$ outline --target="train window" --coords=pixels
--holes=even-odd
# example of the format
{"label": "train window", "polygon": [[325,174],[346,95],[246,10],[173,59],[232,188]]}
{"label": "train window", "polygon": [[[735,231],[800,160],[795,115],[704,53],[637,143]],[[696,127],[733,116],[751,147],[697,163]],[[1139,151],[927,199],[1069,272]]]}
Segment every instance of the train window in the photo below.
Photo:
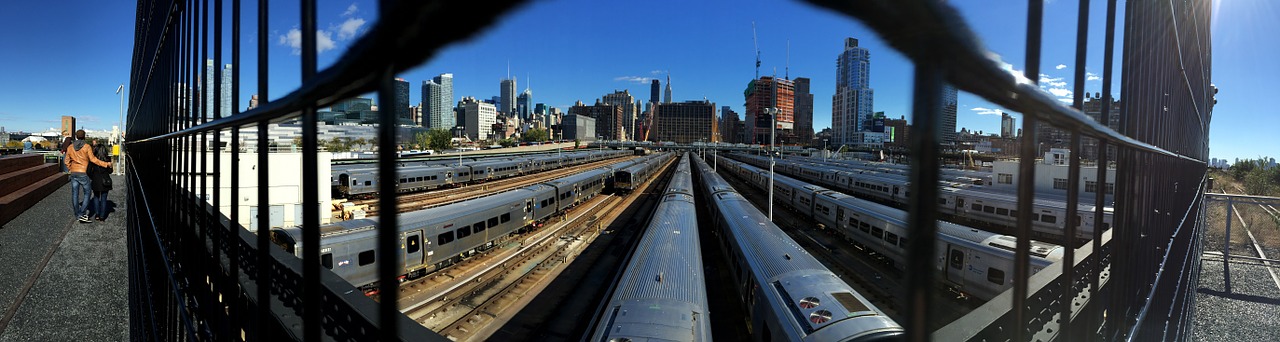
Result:
{"label": "train window", "polygon": [[964,261],[964,253],[961,251],[956,249],[952,249],[950,253],[950,266],[955,269],[962,269]]}
{"label": "train window", "polygon": [[942,205],[946,205],[947,204],[947,200],[944,198],[939,198],[938,203],[938,204]]}
{"label": "train window", "polygon": [[332,253],[326,253],[321,256],[322,267],[323,266],[327,269],[332,269],[333,264],[332,259],[333,261]]}
{"label": "train window", "polygon": [[905,249],[906,248],[908,247],[908,238],[906,237],[900,237],[899,242],[899,246]]}
{"label": "train window", "polygon": [[472,229],[474,233],[478,233],[483,231],[487,228],[486,227],[483,222],[478,222],[472,225]]}
{"label": "train window", "polygon": [[984,206],[983,208],[983,212],[988,213],[993,213],[995,212],[995,208],[991,206]]}
{"label": "train window", "polygon": [[883,238],[883,231],[880,227],[876,226],[877,227],[872,227],[871,232],[872,236],[876,237],[877,238]]}
{"label": "train window", "polygon": [[994,284],[999,285],[1004,285],[1005,281],[1005,275],[1004,271],[997,269],[993,268],[989,268],[987,277],[988,281]]}
{"label": "train window", "polygon": [[1105,230],[1109,229],[1110,228],[1110,224],[1106,222],[1105,221],[1102,225],[1102,229]]}
{"label": "train window", "polygon": [[371,264],[375,262],[375,253],[372,249],[358,254],[358,261],[360,266],[363,266]]}
{"label": "train window", "polygon": [[885,241],[891,244],[896,246],[898,244],[899,236],[895,234],[890,232],[886,232]]}
{"label": "train window", "polygon": [[364,184],[366,186],[370,186],[372,185],[371,183],[373,182],[369,181],[365,181]]}
{"label": "train window", "polygon": [[1009,211],[1008,209],[1004,208],[997,208],[996,210],[996,214],[1004,216],[1008,215]]}
{"label": "train window", "polygon": [[1047,223],[1056,223],[1056,216],[1048,215],[1041,215],[1041,221]]}
{"label": "train window", "polygon": [[493,226],[497,226],[499,223],[499,218],[497,217],[493,217],[488,220],[488,226],[493,227]]}
{"label": "train window", "polygon": [[[510,221],[510,215],[509,213],[505,213],[501,215],[501,223],[505,223]],[[496,225],[495,221],[492,219],[488,222],[490,222],[490,226],[492,226]]]}
{"label": "train window", "polygon": [[982,206],[979,204],[975,203],[971,205],[971,210],[977,211],[981,211],[982,210]]}
{"label": "train window", "polygon": [[442,246],[453,241],[454,239],[454,234],[452,231],[448,231],[438,235],[438,240],[437,244]]}
{"label": "train window", "polygon": [[859,222],[859,228],[862,232],[867,233],[869,233],[870,229],[870,225],[866,222]]}
{"label": "train window", "polygon": [[406,183],[406,179],[404,178],[402,178],[398,181],[403,184],[404,183]]}
{"label": "train window", "polygon": [[1018,214],[1017,215],[1017,210],[1015,210],[1011,209],[1010,211],[1009,209],[1009,216],[1014,217],[1016,218]]}
{"label": "train window", "polygon": [[1040,221],[1040,215],[1038,214],[1032,214],[1032,221]]}
{"label": "train window", "polygon": [[420,237],[417,235],[412,235],[407,238],[406,245],[406,253],[414,253],[418,252],[421,248],[420,243]]}
{"label": "train window", "polygon": [[464,238],[470,235],[471,231],[470,227],[466,226],[463,227],[456,230],[456,237],[459,239]]}

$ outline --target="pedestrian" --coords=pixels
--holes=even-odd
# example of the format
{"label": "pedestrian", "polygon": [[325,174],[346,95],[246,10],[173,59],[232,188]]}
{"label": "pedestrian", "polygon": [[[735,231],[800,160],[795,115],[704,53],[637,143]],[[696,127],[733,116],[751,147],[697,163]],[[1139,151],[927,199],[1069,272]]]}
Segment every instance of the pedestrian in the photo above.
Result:
{"label": "pedestrian", "polygon": [[80,222],[85,223],[91,222],[87,212],[90,201],[91,185],[87,170],[89,164],[95,164],[103,167],[110,168],[111,164],[98,158],[92,153],[92,149],[84,140],[85,130],[77,130],[74,135],[75,139],[68,149],[65,164],[69,171],[73,194],[73,213]]}
{"label": "pedestrian", "polygon": [[[88,168],[88,174],[91,180],[91,187],[93,194],[91,201],[91,214],[93,218],[99,221],[103,221],[106,219],[108,212],[107,200],[109,191],[112,190],[112,181],[111,177],[112,169],[108,167],[103,167],[97,164],[91,164]],[[110,160],[110,154],[106,145],[99,142],[95,141],[93,149],[95,157],[100,160],[106,161]]]}
{"label": "pedestrian", "polygon": [[66,165],[65,160],[68,149],[72,144],[73,140],[70,134],[69,134],[64,137],[64,141],[60,144],[58,153],[59,159],[60,168],[63,173],[67,173],[69,171]]}

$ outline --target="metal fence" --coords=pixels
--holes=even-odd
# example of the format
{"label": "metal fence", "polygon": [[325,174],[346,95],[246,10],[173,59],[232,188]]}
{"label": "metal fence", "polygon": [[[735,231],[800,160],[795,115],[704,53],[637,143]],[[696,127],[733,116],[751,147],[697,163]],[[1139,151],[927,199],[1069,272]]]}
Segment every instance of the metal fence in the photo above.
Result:
{"label": "metal fence", "polygon": [[[236,138],[223,142],[219,133],[229,130],[232,137],[240,137],[240,128],[257,126],[258,141],[267,141],[267,124],[300,118],[303,128],[301,177],[305,185],[317,183],[316,110],[346,98],[376,91],[381,103],[393,103],[393,75],[423,62],[445,44],[466,38],[515,7],[516,1],[379,1],[377,22],[327,69],[316,70],[316,0],[300,0],[301,60],[301,86],[273,100],[269,95],[269,1],[250,2],[247,16],[240,0],[144,0],[138,2],[128,106],[128,199],[129,291],[131,336],[138,340],[275,340],[279,339],[392,340],[443,339],[402,315],[397,309],[396,274],[392,263],[380,263],[381,303],[376,303],[320,265],[318,248],[307,248],[301,261],[270,244],[268,223],[251,232],[238,225],[241,198],[257,197],[259,203],[267,203],[271,168],[266,153],[243,153]],[[256,62],[256,90],[260,103],[256,108],[241,112],[242,73],[234,72],[228,84],[212,74],[205,61],[221,66],[228,48],[230,62],[238,71],[242,59]],[[304,246],[319,245],[319,188],[302,187],[303,206]],[[222,174],[224,162],[236,171],[245,154],[256,154],[256,193],[241,193],[242,175],[234,171]],[[378,255],[394,255],[396,218],[392,214],[379,219]],[[383,151],[395,151],[395,111],[381,111],[378,147]],[[242,19],[249,21],[256,45],[255,56],[242,56]],[[382,182],[382,207],[392,207],[396,200],[394,182]],[[393,179],[393,152],[380,157],[381,179]],[[222,89],[230,87],[230,116],[222,117]],[[258,210],[258,222],[271,222],[269,210]],[[232,208],[229,215],[220,214],[224,202]],[[223,177],[229,178],[229,191],[222,191]],[[224,37],[225,26],[230,26],[230,37]],[[229,152],[230,158],[219,157],[221,151]]]}
{"label": "metal fence", "polygon": [[[909,313],[904,324],[911,340],[1051,340],[1188,339],[1200,253],[1209,119],[1215,90],[1210,83],[1209,38],[1210,1],[1126,1],[1121,86],[1124,98],[1119,132],[1082,114],[1090,0],[1080,0],[1076,32],[1073,107],[1060,102],[1037,86],[1042,43],[1043,0],[1028,0],[1025,72],[1005,71],[995,54],[987,50],[954,9],[940,1],[854,1],[808,0],[860,20],[915,64],[912,133],[909,139],[912,153],[910,228],[919,237],[911,240],[906,297]],[[927,330],[935,261],[936,211],[942,86],[946,83],[1023,114],[1018,191],[1017,245],[1014,288],[937,332]],[[1108,145],[1118,149],[1114,226],[1078,249],[1068,248],[1063,262],[1029,277],[1028,267],[1037,122],[1070,131],[1072,150],[1081,151],[1082,138],[1097,138],[1098,164],[1108,164]],[[1104,103],[1111,101],[1117,1],[1106,1],[1102,83]],[[1070,154],[1067,217],[1076,217],[1081,153]],[[1098,183],[1106,183],[1106,168],[1098,168]],[[1075,236],[1075,225],[1066,223],[1065,236]],[[1101,118],[1110,118],[1110,106],[1103,106]],[[1096,208],[1104,208],[1105,196],[1097,196]],[[1102,227],[1103,215],[1096,215],[1095,227]]]}

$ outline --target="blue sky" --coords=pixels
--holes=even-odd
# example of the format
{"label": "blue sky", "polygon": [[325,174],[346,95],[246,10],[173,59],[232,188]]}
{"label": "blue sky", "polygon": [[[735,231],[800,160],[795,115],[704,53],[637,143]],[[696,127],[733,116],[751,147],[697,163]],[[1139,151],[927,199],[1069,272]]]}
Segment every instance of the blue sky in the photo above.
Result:
{"label": "blue sky", "polygon": [[[762,63],[759,74],[811,78],[815,104],[815,129],[829,126],[836,60],[845,37],[855,37],[872,52],[871,87],[875,89],[875,109],[895,118],[910,114],[911,64],[857,21],[794,1],[746,0],[620,2],[583,0],[539,0],[502,18],[499,23],[472,39],[446,47],[434,59],[401,75],[411,83],[411,103],[419,102],[421,82],[441,73],[454,73],[455,97],[491,98],[499,93],[498,80],[509,75],[517,77],[519,90],[532,89],[535,101],[564,109],[578,99],[588,103],[615,90],[627,89],[642,101],[649,96],[648,78],[664,78],[670,73],[676,101],[707,99],[742,114],[742,91],[754,75],[753,20],[756,24]],[[56,126],[59,115],[76,115],[84,128],[109,130],[118,118],[119,97],[112,92],[129,77],[135,3],[128,1],[76,1],[74,5],[10,0],[1,5],[0,58],[0,125],[10,130],[36,131]],[[1267,97],[1278,90],[1269,76],[1280,76],[1280,64],[1265,58],[1279,55],[1280,7],[1271,1],[1215,2],[1213,81],[1222,89],[1211,127],[1211,157],[1234,159],[1279,154],[1280,139],[1274,134],[1280,123]],[[986,1],[952,1],[985,44],[1018,70],[1024,69],[1025,1],[1001,1],[997,7]],[[1073,86],[1076,1],[1049,0],[1046,6],[1042,70],[1045,89],[1067,99]],[[320,67],[326,67],[376,21],[376,1],[321,1],[317,12],[321,38]],[[297,86],[299,77],[296,38],[298,11],[295,3],[272,2],[270,33],[271,98],[278,98]],[[999,130],[998,107],[968,94],[960,93],[958,127],[991,132]],[[1090,44],[1086,71],[1101,74],[1104,1],[1094,1],[1090,21]],[[256,72],[249,57],[240,69],[244,82],[241,105],[246,106]],[[244,27],[244,56],[254,56],[256,47],[254,27]],[[1099,79],[1085,82],[1086,93],[1101,91]],[[254,17],[254,3],[245,3],[245,16]],[[229,47],[223,61],[229,63]]]}

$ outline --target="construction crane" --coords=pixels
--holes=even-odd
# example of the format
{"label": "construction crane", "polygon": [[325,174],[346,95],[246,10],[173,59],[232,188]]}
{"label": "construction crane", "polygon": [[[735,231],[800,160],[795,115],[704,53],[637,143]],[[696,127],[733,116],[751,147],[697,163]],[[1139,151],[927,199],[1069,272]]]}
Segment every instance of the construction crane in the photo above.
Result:
{"label": "construction crane", "polygon": [[755,79],[759,79],[759,69],[761,65],[760,56],[760,50],[758,46],[758,41],[756,31],[756,26],[754,21],[752,21],[753,35],[753,44],[755,48],[756,53],[755,68]]}

